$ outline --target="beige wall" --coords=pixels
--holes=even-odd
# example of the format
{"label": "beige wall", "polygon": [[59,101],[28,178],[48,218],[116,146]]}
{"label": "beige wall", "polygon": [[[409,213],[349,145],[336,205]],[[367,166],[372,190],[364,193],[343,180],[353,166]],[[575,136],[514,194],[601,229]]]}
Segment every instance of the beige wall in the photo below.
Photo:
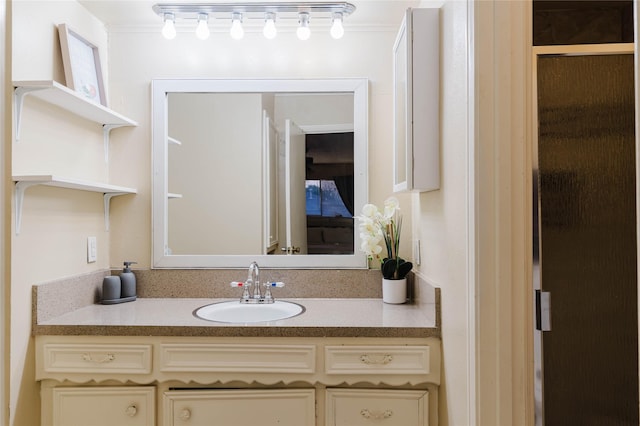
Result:
{"label": "beige wall", "polygon": [[472,152],[470,145],[473,141],[470,131],[469,81],[473,72],[468,68],[469,34],[467,27],[468,9],[466,2],[449,1],[441,8],[441,188],[437,191],[413,194],[414,238],[419,239],[421,244],[421,263],[415,271],[432,284],[441,288],[442,299],[443,369],[443,384],[441,388],[439,413],[442,425],[472,425],[473,414],[468,397],[473,385],[473,371],[470,366],[473,356],[469,343],[471,338],[473,320],[470,316],[469,307],[470,288],[473,283],[471,275],[473,271],[471,255],[472,230],[469,226],[474,216],[469,204],[471,175],[469,170]]}
{"label": "beige wall", "polygon": [[[34,425],[39,423],[39,386],[35,383],[33,341],[31,334],[31,285],[36,283],[109,267],[109,234],[105,231],[102,194],[34,186],[26,191],[21,233],[17,236],[10,230],[12,259],[11,272],[10,394],[9,407],[13,425]],[[90,180],[109,181],[109,171],[104,159],[101,127],[75,118],[57,109],[27,98],[24,110],[21,140],[12,144],[14,152],[12,174],[49,173]],[[67,23],[106,52],[107,34],[104,26],[76,2],[26,1],[19,0],[12,3],[13,32],[12,51],[12,80],[55,80],[65,83],[56,27],[57,23]],[[88,236],[96,236],[98,243],[98,261],[89,265],[86,261],[86,240]],[[105,74],[109,67],[106,55],[101,55]]]}
{"label": "beige wall", "polygon": [[6,65],[10,63],[9,55],[11,50],[7,48],[10,38],[6,36],[10,28],[10,22],[7,18],[7,2],[0,0],[0,45],[3,53],[0,54],[0,120],[3,124],[0,133],[0,178],[2,182],[0,186],[0,299],[0,334],[0,379],[0,423],[8,425],[8,380],[7,345],[9,336],[8,307],[4,301],[8,300],[8,287],[10,272],[9,264],[10,260],[9,254],[10,240],[9,234],[10,218],[10,209],[9,194],[10,182],[7,176],[10,170],[9,164],[10,160],[10,145],[6,142],[10,140],[10,124],[9,116],[6,111],[10,105],[10,92],[7,88],[9,75],[6,71]]}

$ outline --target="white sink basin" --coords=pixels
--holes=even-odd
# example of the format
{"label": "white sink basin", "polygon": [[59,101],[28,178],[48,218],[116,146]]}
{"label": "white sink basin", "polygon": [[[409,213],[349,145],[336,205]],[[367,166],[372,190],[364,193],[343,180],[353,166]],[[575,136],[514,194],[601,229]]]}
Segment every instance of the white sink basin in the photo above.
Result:
{"label": "white sink basin", "polygon": [[273,303],[269,304],[242,304],[238,300],[215,303],[203,306],[194,311],[195,316],[202,319],[212,321],[230,323],[247,323],[266,322],[280,320],[296,316],[304,312],[305,308],[301,305],[291,302],[277,300]]}

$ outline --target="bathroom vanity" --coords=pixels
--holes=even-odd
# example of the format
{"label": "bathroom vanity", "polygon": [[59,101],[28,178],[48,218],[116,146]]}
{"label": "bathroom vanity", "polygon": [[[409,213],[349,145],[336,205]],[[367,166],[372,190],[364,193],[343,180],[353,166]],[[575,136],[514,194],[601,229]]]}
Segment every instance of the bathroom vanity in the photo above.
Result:
{"label": "bathroom vanity", "polygon": [[192,315],[197,308],[217,300],[184,298],[142,299],[119,305],[89,305],[35,324],[36,354],[36,376],[42,387],[42,425],[159,425],[262,425],[350,425],[386,424],[393,425],[437,425],[437,403],[440,380],[441,350],[435,305],[385,305],[378,299],[290,299],[306,307],[302,315],[270,323],[233,324],[205,321]]}

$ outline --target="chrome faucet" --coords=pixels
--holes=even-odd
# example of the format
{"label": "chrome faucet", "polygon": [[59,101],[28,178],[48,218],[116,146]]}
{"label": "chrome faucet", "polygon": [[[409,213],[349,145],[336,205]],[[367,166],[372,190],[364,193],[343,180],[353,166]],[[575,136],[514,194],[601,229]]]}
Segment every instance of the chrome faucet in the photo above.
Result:
{"label": "chrome faucet", "polygon": [[261,287],[259,273],[260,273],[258,264],[254,260],[249,267],[247,280],[243,283],[243,282],[234,281],[230,283],[231,287],[242,287],[243,291],[240,303],[258,304],[271,303],[276,302],[271,293],[271,287],[284,287],[284,282],[267,282],[263,284],[265,291],[264,296],[261,292]]}
{"label": "chrome faucet", "polygon": [[[260,286],[259,271],[259,265],[255,261],[250,264],[249,269],[249,273],[248,277],[247,282],[251,282],[253,286],[253,290],[252,299],[260,299],[262,298]],[[251,291],[251,289],[248,290]]]}

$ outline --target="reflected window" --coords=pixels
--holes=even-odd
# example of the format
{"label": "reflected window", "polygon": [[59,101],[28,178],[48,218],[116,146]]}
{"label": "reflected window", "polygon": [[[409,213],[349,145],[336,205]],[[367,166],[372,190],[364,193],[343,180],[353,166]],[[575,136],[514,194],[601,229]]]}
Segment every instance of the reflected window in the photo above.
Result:
{"label": "reflected window", "polygon": [[307,216],[340,217],[353,217],[347,208],[339,192],[334,180],[306,180],[305,184],[306,190],[306,212]]}

